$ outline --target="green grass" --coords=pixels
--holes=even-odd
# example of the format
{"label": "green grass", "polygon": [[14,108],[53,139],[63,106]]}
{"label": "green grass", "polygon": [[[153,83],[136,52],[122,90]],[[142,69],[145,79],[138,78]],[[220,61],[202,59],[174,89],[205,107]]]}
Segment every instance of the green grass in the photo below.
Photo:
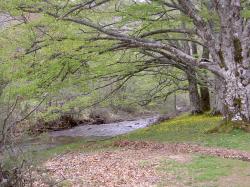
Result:
{"label": "green grass", "polygon": [[194,143],[201,144],[205,146],[215,146],[222,147],[239,149],[244,150],[250,150],[249,142],[250,140],[250,133],[247,133],[241,130],[234,130],[230,132],[226,133],[207,133],[207,131],[217,126],[221,122],[222,118],[218,116],[211,116],[204,114],[206,115],[192,116],[186,115],[175,118],[164,122],[160,124],[143,129],[138,130],[129,134],[121,136],[115,139],[140,140],[151,140],[163,142],[179,142]]}
{"label": "green grass", "polygon": [[244,169],[249,168],[250,164],[242,161],[226,159],[214,157],[206,156],[196,155],[191,162],[184,163],[180,163],[176,161],[172,160],[163,160],[158,168],[162,172],[170,173],[176,176],[176,180],[181,182],[183,184],[190,186],[218,186],[217,182],[221,177],[226,176],[232,175],[233,173],[237,171],[237,175],[242,175],[242,176],[246,175]]}
{"label": "green grass", "polygon": [[37,153],[33,153],[41,158],[49,158],[59,154],[62,154],[69,151],[84,151],[91,152],[106,149],[110,149],[110,145],[117,140],[144,140],[142,141],[150,140],[162,142],[180,142],[193,143],[200,144],[206,146],[211,146],[231,148],[250,151],[249,143],[250,139],[250,133],[247,133],[241,130],[234,130],[228,133],[207,133],[208,130],[217,126],[223,118],[216,116],[202,115],[196,116],[184,115],[179,117],[166,121],[160,124],[148,127],[144,129],[140,129],[128,134],[124,135],[105,141],[97,141],[94,143],[88,143],[87,141],[81,140],[77,141],[73,143],[62,145]]}
{"label": "green grass", "polygon": [[73,143],[69,143],[45,150],[37,152],[30,152],[25,154],[26,159],[31,160],[29,159],[42,161],[66,152],[73,151],[81,151],[88,152],[99,151],[103,150],[112,149],[112,146],[110,146],[114,141],[121,140],[141,140],[145,141],[150,140],[162,142],[178,142],[193,143],[200,144],[206,146],[211,146],[231,148],[250,151],[249,141],[250,139],[250,134],[240,130],[234,130],[228,133],[216,133],[212,134],[206,133],[209,129],[216,127],[222,118],[218,116],[201,115],[197,116],[184,115],[179,117],[169,120],[157,125],[151,126],[147,128],[138,130],[128,134],[124,135],[105,141],[97,141],[93,143],[90,143],[85,140],[79,140]]}

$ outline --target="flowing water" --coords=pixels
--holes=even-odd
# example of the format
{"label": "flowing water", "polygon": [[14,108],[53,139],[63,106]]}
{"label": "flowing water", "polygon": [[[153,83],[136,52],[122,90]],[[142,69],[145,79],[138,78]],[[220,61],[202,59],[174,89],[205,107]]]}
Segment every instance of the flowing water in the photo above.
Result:
{"label": "flowing water", "polygon": [[82,125],[69,129],[58,131],[49,132],[45,138],[33,138],[17,146],[23,151],[38,151],[58,146],[59,145],[63,145],[73,143],[78,141],[83,140],[91,141],[101,139],[105,139],[109,138],[128,133],[141,128],[145,128],[155,123],[157,119],[157,116],[151,117],[134,120],[118,122],[108,124],[92,125]]}
{"label": "flowing water", "polygon": [[157,117],[152,117],[150,118],[140,119],[132,121],[125,121],[107,124],[93,125],[86,125],[74,127],[75,128],[59,131],[50,132],[49,135],[51,137],[58,137],[62,136],[73,137],[83,137],[87,138],[96,137],[112,137],[130,132],[140,128],[144,128],[152,124],[156,121]]}

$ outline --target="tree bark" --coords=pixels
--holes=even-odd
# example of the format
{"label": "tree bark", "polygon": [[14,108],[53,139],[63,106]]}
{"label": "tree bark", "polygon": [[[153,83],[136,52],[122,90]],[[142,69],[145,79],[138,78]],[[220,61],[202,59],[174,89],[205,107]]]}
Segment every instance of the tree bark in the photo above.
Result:
{"label": "tree bark", "polygon": [[[200,96],[199,94],[197,80],[196,72],[194,68],[190,66],[187,66],[184,70],[187,76],[188,84],[189,98],[190,102],[190,106],[191,114],[196,115],[196,114],[200,114],[202,113]],[[184,50],[185,50],[187,54],[198,55],[197,49],[196,45],[192,43],[191,49],[188,42],[184,42]],[[183,27],[185,28],[185,24]]]}
{"label": "tree bark", "polygon": [[205,111],[210,111],[210,96],[209,91],[207,86],[202,86],[200,87],[201,101],[201,105],[202,111],[207,112]]}
{"label": "tree bark", "polygon": [[[203,112],[210,111],[210,96],[209,89],[207,84],[208,78],[206,72],[204,72],[203,80],[201,85],[200,87],[201,103],[201,107]],[[207,48],[203,47],[203,52],[202,57],[208,59],[209,59],[209,52]]]}
{"label": "tree bark", "polygon": [[243,84],[242,85],[239,78],[234,76],[229,75],[226,81],[226,88],[224,96],[224,102],[226,106],[226,118],[235,121],[250,121],[249,101],[249,95],[248,97],[250,87],[249,84],[246,88]]}
{"label": "tree bark", "polygon": [[220,77],[215,76],[213,83],[213,89],[212,87],[213,93],[212,100],[211,104],[212,108],[211,114],[213,115],[217,115],[224,114],[225,111],[224,110],[223,97],[224,99],[224,89],[225,91],[224,86],[225,86],[222,79],[221,81],[220,78]]}
{"label": "tree bark", "polygon": [[[250,86],[250,71],[249,60],[250,50],[246,45],[245,41],[242,38],[225,33],[224,39],[224,43],[221,49],[222,53],[221,60],[225,66],[221,71],[224,79],[225,87],[223,100],[226,107],[225,110],[226,112],[224,117],[232,121],[241,121],[250,122],[249,94]],[[243,52],[248,49],[248,53],[246,54]],[[231,36],[231,38],[228,37]],[[249,29],[250,31],[250,26]]]}
{"label": "tree bark", "polygon": [[196,77],[196,73],[194,69],[190,68],[186,71],[188,83],[189,84],[188,88],[189,92],[190,106],[191,110],[191,114],[200,114],[202,113],[200,97],[199,95],[197,83]]}

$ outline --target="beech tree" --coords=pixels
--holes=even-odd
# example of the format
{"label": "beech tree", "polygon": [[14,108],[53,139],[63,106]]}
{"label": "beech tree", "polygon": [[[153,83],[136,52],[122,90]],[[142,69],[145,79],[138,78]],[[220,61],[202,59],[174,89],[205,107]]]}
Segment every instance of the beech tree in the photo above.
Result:
{"label": "beech tree", "polygon": [[[146,55],[149,59],[153,59],[170,64],[177,64],[187,68],[191,67],[194,69],[205,69],[218,76],[222,86],[220,90],[224,108],[224,117],[228,120],[250,122],[250,116],[249,100],[250,90],[250,19],[249,12],[250,2],[242,0],[214,0],[210,1],[196,0],[164,0],[142,1],[130,1],[92,0],[80,1],[76,0],[74,1],[17,1],[15,4],[15,9],[24,14],[30,13],[34,13],[45,16],[53,17],[55,21],[67,24],[74,24],[84,28],[89,28],[93,34],[87,39],[93,41],[110,41],[111,47],[106,47],[105,51],[124,51],[131,49],[142,55]],[[186,40],[189,44],[194,43],[198,45],[198,56],[188,53],[183,49],[183,45],[178,45]],[[201,52],[203,47],[208,49],[210,55],[203,59]],[[183,28],[183,21],[188,26]],[[8,3],[1,6],[7,8]],[[83,36],[87,32],[81,32]],[[112,19],[107,17],[112,15]]]}

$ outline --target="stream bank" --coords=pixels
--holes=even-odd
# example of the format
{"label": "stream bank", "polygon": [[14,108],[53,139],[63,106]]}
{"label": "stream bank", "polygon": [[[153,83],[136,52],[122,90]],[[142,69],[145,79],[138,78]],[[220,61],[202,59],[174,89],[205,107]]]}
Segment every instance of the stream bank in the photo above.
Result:
{"label": "stream bank", "polygon": [[48,133],[50,137],[59,137],[63,136],[70,137],[83,137],[87,138],[100,137],[113,137],[118,135],[125,134],[140,128],[144,128],[156,122],[157,118],[158,117],[151,117],[147,118],[129,121],[116,122],[114,123],[95,125],[87,125],[79,126],[69,129],[59,131],[55,131],[51,132]]}
{"label": "stream bank", "polygon": [[157,121],[158,117],[157,115],[152,117],[143,118],[132,120],[128,120],[120,122],[116,122],[107,124],[91,125],[84,125],[86,124],[81,125],[68,129],[57,131],[52,131],[44,134],[37,137],[29,137],[26,141],[19,144],[13,149],[18,150],[22,150],[22,152],[30,151],[35,152],[52,148],[57,146],[69,144],[80,141],[92,141],[101,139],[105,139],[113,137],[131,132],[141,128],[145,128],[153,124]]}

